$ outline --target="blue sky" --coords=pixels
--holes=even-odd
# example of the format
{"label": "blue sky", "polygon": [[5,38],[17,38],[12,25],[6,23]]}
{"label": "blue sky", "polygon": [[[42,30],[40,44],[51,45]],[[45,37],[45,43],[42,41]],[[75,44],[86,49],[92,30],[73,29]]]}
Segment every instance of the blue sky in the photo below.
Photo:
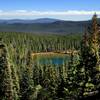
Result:
{"label": "blue sky", "polygon": [[100,15],[100,0],[0,0],[0,16],[1,20],[2,18],[9,19],[7,18],[13,19],[17,18],[24,19],[33,19],[46,17],[50,18],[54,18],[68,20],[86,20],[90,19],[94,12],[97,12],[98,15]]}

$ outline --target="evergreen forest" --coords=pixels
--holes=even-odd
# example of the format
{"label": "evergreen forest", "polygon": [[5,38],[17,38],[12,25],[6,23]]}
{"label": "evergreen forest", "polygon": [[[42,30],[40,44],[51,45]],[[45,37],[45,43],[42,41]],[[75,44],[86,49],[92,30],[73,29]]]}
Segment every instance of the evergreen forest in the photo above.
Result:
{"label": "evergreen forest", "polygon": [[[62,35],[52,34],[54,35],[48,34],[35,34],[19,32],[0,32],[0,100],[100,100],[100,26],[98,23],[96,14],[94,14],[92,18],[91,25],[87,26],[86,27],[83,34],[72,34]],[[50,53],[50,52],[58,54],[64,54],[69,55],[69,60],[67,64],[66,65],[67,59],[66,60],[64,64],[60,64],[58,65],[49,63],[49,64],[34,63],[34,59],[33,54],[40,53],[38,54],[45,53]],[[77,60],[73,59],[77,56]]]}

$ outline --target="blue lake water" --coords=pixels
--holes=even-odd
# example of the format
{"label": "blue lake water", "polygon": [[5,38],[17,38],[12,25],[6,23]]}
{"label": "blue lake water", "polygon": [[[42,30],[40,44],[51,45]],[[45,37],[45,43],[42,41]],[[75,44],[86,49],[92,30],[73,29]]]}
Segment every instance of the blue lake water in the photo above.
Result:
{"label": "blue lake water", "polygon": [[[61,65],[65,63],[68,63],[70,60],[70,56],[65,54],[61,55],[58,56],[56,55],[57,56],[54,55],[50,56],[52,55],[48,56],[37,56],[34,61],[36,62],[34,63],[43,64],[48,64]],[[75,60],[77,60],[75,56],[74,59]]]}

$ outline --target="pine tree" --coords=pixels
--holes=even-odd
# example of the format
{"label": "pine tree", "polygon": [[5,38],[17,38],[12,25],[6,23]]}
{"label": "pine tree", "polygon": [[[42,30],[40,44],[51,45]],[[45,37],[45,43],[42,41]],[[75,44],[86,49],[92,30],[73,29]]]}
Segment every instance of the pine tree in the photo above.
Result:
{"label": "pine tree", "polygon": [[97,15],[95,14],[92,19],[92,26],[87,29],[89,29],[88,32],[88,36],[87,38],[87,33],[85,33],[83,40],[81,44],[81,52],[80,59],[79,72],[79,76],[82,76],[78,78],[80,79],[78,80],[83,80],[82,84],[81,85],[81,91],[80,95],[83,99],[85,95],[86,96],[89,96],[91,93],[92,92],[96,89],[94,88],[96,84],[95,84],[96,82],[95,77],[97,73],[97,69],[96,71],[99,61],[99,50],[98,35],[98,28],[97,19]]}
{"label": "pine tree", "polygon": [[0,43],[0,100],[4,100],[2,99],[7,100],[13,100],[14,96],[13,98],[13,87],[11,73],[11,68],[8,61],[7,55],[7,51],[6,46],[2,43]]}
{"label": "pine tree", "polygon": [[29,100],[33,99],[31,98],[34,91],[34,87],[33,76],[33,72],[31,58],[31,51],[28,51],[27,55],[26,58],[27,56],[26,61],[26,69],[25,70],[22,74],[22,78],[20,84],[21,89],[21,93],[22,97],[21,95],[21,100]]}

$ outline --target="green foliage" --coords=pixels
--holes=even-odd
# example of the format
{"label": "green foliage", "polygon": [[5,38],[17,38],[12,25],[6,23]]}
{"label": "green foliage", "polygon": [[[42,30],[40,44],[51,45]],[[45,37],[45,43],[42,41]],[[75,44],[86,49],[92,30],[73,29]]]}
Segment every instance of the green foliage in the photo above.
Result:
{"label": "green foliage", "polygon": [[[96,91],[97,87],[96,75],[98,74],[97,67],[98,65],[99,67],[99,60],[100,62],[99,55],[99,49],[100,49],[98,45],[99,45],[98,38],[99,38],[98,35],[99,30],[98,27],[97,21],[97,17],[95,14],[92,19],[92,25],[89,29],[88,33],[88,37],[86,33],[85,35],[82,42],[81,49],[80,63],[79,66],[80,67],[79,70],[83,69],[81,70],[84,70],[80,72],[82,73],[79,73],[79,77],[81,74],[81,78],[78,79],[82,81],[83,81],[81,88],[81,92],[80,95],[83,99],[85,96],[89,96],[91,92]],[[81,71],[77,71],[79,72]]]}
{"label": "green foliage", "polygon": [[1,99],[12,100],[14,98],[13,95],[13,85],[12,82],[13,84],[12,80],[11,73],[11,68],[9,64],[7,56],[7,52],[6,48],[4,44],[0,43],[0,99],[3,100]]}
{"label": "green foliage", "polygon": [[[0,37],[3,38],[3,42],[7,45],[5,47],[5,45],[1,43],[0,46],[0,100],[75,100],[86,99],[93,96],[95,97],[96,96],[100,99],[100,64],[100,42],[98,38],[100,32],[99,31],[98,25],[96,19],[96,15],[94,15],[92,21],[92,25],[89,29],[85,34],[80,45],[81,36],[79,35],[70,35],[66,36],[58,35],[39,35],[27,34],[11,32],[9,33],[0,33]],[[37,52],[57,52],[55,53],[63,52],[67,53],[67,49],[68,50],[72,51],[69,56],[70,56],[70,61],[68,64],[64,63],[63,65],[45,64],[40,64],[34,63],[33,54]],[[79,59],[75,60],[74,57],[74,50],[77,50],[81,52],[75,56],[79,56]]]}

